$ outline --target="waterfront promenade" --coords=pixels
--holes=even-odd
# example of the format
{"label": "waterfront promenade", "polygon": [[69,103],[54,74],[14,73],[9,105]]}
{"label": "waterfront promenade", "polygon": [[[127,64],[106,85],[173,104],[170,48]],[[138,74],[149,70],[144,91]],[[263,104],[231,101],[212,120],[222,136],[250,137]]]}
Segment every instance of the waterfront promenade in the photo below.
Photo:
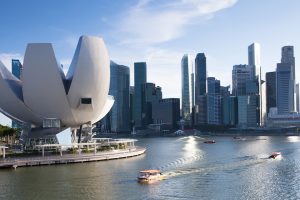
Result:
{"label": "waterfront promenade", "polygon": [[93,153],[71,154],[65,154],[61,156],[60,155],[42,156],[29,157],[13,158],[9,158],[1,159],[0,162],[0,168],[9,168],[26,167],[33,166],[48,165],[59,164],[80,163],[87,162],[100,161],[125,158],[136,156],[144,154],[146,150],[146,148],[139,147],[135,146],[134,148],[131,148],[123,150],[114,150],[103,152]]}

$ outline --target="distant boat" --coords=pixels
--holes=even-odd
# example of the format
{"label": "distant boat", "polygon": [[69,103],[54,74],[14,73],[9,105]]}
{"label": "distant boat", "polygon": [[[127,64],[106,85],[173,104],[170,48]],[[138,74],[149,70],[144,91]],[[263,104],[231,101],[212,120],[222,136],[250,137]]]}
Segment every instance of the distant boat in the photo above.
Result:
{"label": "distant boat", "polygon": [[233,139],[237,139],[238,140],[242,138],[237,136],[236,136],[234,137],[233,138]]}
{"label": "distant boat", "polygon": [[178,130],[173,133],[178,136],[183,135],[186,133],[182,130]]}
{"label": "distant boat", "polygon": [[281,152],[273,152],[269,157],[269,159],[277,159],[275,158],[281,157]]}
{"label": "distant boat", "polygon": [[206,143],[211,144],[216,143],[215,140],[207,140],[203,142]]}
{"label": "distant boat", "polygon": [[161,180],[162,180],[163,176],[160,170],[142,170],[144,171],[140,171],[138,177],[138,181],[141,182],[147,182],[147,183],[156,181]]}
{"label": "distant boat", "polygon": [[242,137],[236,136],[234,137],[233,138],[233,139],[238,140],[246,141],[245,140],[247,139]]}

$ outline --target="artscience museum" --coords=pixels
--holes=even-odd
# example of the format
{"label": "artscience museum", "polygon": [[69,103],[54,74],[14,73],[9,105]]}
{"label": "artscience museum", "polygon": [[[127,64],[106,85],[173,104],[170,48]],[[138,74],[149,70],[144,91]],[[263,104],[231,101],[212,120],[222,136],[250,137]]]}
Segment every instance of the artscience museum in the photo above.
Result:
{"label": "artscience museum", "polygon": [[16,78],[0,61],[0,89],[1,93],[0,104],[1,112],[10,118],[17,121],[22,124],[23,136],[28,140],[40,142],[40,138],[55,140],[55,135],[65,130],[69,130],[73,142],[82,140],[81,135],[90,136],[93,124],[103,118],[110,110],[114,102],[113,97],[108,95],[110,79],[110,61],[106,47],[102,38],[87,36],[81,36],[70,66],[66,75],[63,71],[55,56],[52,44],[48,43],[31,43],[27,45],[23,63],[23,67],[20,79]]}

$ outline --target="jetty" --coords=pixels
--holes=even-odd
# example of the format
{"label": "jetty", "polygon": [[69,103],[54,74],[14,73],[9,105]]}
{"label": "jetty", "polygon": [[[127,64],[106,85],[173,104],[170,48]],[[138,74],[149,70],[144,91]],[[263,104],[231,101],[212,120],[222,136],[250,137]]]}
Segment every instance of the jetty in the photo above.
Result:
{"label": "jetty", "polygon": [[46,165],[66,164],[77,163],[90,162],[110,160],[117,159],[132,157],[141,155],[145,153],[146,148],[136,146],[132,148],[113,150],[104,152],[75,154],[54,155],[44,156],[46,155],[30,157],[10,158],[6,158],[0,159],[0,168],[12,168],[17,169],[15,168],[19,167],[41,166]]}

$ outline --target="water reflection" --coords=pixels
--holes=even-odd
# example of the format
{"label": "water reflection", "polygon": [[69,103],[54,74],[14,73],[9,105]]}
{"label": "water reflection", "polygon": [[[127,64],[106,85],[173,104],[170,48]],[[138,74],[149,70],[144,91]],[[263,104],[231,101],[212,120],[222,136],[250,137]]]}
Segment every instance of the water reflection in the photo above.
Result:
{"label": "water reflection", "polygon": [[188,162],[192,162],[198,160],[200,160],[203,155],[203,153],[199,147],[198,140],[193,136],[188,136],[185,142],[183,149],[183,156],[187,161]]}
{"label": "water reflection", "polygon": [[300,141],[300,137],[298,136],[288,136],[287,138],[288,142],[290,142],[295,143]]}
{"label": "water reflection", "polygon": [[[235,140],[231,137],[216,137],[217,143],[213,145],[205,145],[202,140],[193,136],[182,138],[150,138],[140,139],[138,145],[148,147],[145,155],[139,157],[101,162],[80,164],[25,168],[19,168],[15,170],[0,170],[0,200],[20,199],[24,200],[41,199],[45,200],[58,199],[142,199],[241,199],[300,199],[300,165],[299,156],[300,152],[299,137],[269,137],[265,140],[260,140],[265,138],[248,137],[245,141]],[[172,163],[165,172],[170,172],[170,178],[150,185],[140,185],[136,180],[137,173],[142,169],[147,169],[151,166],[160,166]],[[283,160],[262,159],[257,155],[263,152],[268,153],[280,150],[283,154]]]}

